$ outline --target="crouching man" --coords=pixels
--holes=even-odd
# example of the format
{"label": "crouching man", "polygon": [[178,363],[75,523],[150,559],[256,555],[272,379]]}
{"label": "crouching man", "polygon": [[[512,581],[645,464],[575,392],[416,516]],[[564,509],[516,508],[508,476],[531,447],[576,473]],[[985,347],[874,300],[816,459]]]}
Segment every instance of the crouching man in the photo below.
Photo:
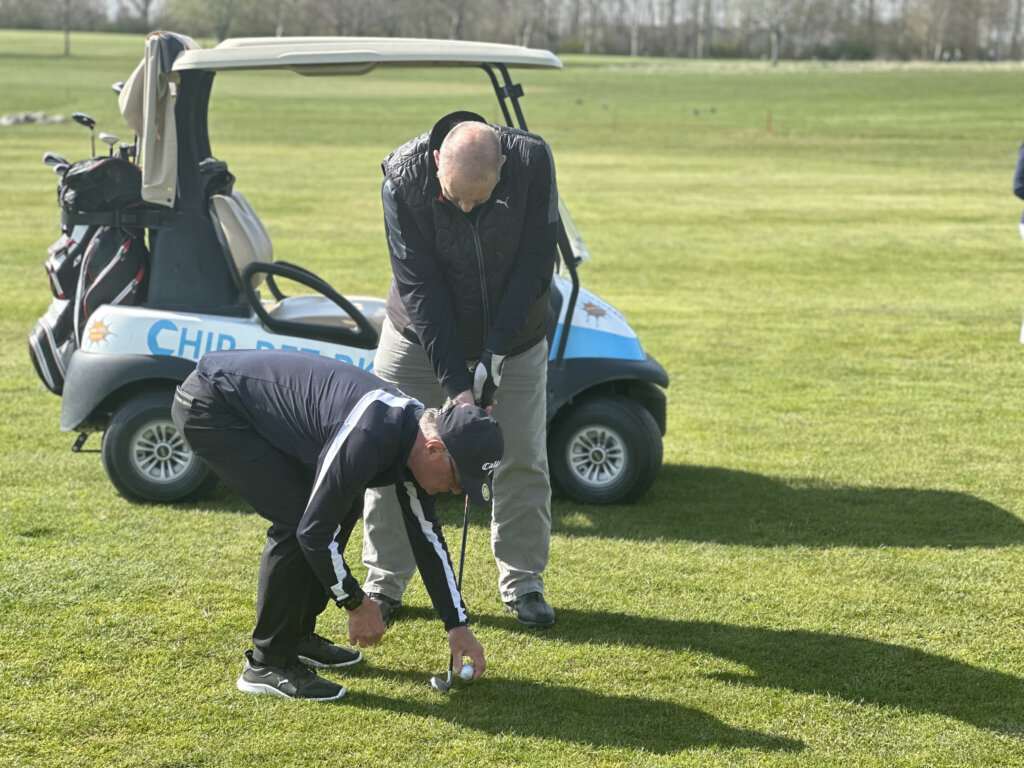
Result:
{"label": "crouching man", "polygon": [[345,562],[344,550],[355,522],[362,516],[365,489],[389,487],[403,510],[404,527],[429,596],[445,626],[454,660],[469,658],[478,678],[486,667],[483,648],[468,627],[466,607],[458,591],[449,553],[433,507],[435,493],[466,493],[478,505],[490,498],[490,470],[503,456],[503,437],[499,425],[482,409],[457,403],[443,410],[429,409],[362,369],[307,353],[280,351],[233,351],[208,354],[175,393],[171,418],[193,450],[226,483],[271,523],[260,565],[253,646],[236,686],[242,691],[324,701],[342,698],[346,688],[316,675],[309,667],[339,668],[360,662],[361,651],[336,645],[314,633],[317,618],[331,599],[348,612],[349,643],[363,648],[378,643],[386,629],[377,603],[367,598]]}

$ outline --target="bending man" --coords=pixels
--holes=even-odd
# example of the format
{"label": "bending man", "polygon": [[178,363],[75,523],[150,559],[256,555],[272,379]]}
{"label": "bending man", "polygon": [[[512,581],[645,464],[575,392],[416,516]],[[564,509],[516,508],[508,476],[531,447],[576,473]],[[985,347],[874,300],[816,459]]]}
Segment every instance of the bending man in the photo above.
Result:
{"label": "bending man", "polygon": [[457,404],[438,413],[357,367],[307,353],[279,351],[234,351],[208,354],[175,393],[171,417],[192,448],[223,480],[271,523],[260,566],[253,646],[236,686],[242,691],[324,701],[342,698],[346,688],[321,677],[305,666],[339,668],[361,661],[360,651],[332,644],[314,632],[316,620],[330,599],[348,611],[349,642],[364,648],[379,642],[386,628],[376,602],[368,600],[344,560],[344,550],[355,522],[361,517],[366,488],[378,488],[400,507],[404,532],[434,606],[445,626],[454,660],[470,657],[477,678],[485,669],[484,651],[468,627],[465,605],[458,591],[449,555],[434,509],[433,494],[466,492],[477,504],[490,495],[489,467],[497,465],[504,449],[500,426],[482,409]]}

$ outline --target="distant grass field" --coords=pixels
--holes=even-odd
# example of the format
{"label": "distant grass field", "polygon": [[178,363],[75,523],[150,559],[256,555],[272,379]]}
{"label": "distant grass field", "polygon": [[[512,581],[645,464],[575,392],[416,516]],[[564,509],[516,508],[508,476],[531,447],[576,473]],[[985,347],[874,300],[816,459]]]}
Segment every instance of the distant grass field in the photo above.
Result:
{"label": "distant grass field", "polygon": [[[567,57],[564,72],[522,74],[527,120],[554,148],[562,193],[595,258],[580,269],[585,285],[621,309],[672,378],[664,467],[653,489],[634,506],[594,508],[556,498],[547,592],[560,620],[549,632],[520,631],[502,611],[485,519],[470,528],[465,594],[490,663],[484,679],[441,698],[425,684],[445,663],[444,634],[418,581],[407,596],[409,608],[359,670],[341,677],[350,693],[338,707],[240,695],[233,687],[251,631],[255,577],[265,524],[224,490],[205,503],[172,507],[131,505],[113,492],[96,454],[71,455],[72,435],[58,432],[59,402],[37,380],[26,353],[25,336],[50,301],[42,264],[58,230],[53,177],[38,161],[46,149],[85,157],[89,135],[78,125],[0,128],[0,298],[0,766],[167,766],[1024,766],[1024,501],[1020,321],[1024,298],[1024,257],[1010,181],[1024,126],[1024,70],[1017,66],[786,65]],[[216,78],[211,123],[214,153],[228,163],[274,239],[276,256],[317,270],[343,292],[383,294],[389,277],[379,203],[380,159],[450,109],[469,108],[497,118],[481,73],[438,71],[321,79],[246,73]],[[126,78],[142,53],[142,38],[74,34],[72,58],[62,59],[59,34],[0,32],[0,111],[90,112],[104,131],[125,134],[109,84]],[[322,621],[323,634],[342,639],[345,617],[331,608]],[[462,508],[448,503],[443,516],[455,538]],[[348,560],[359,563],[357,535]]]}

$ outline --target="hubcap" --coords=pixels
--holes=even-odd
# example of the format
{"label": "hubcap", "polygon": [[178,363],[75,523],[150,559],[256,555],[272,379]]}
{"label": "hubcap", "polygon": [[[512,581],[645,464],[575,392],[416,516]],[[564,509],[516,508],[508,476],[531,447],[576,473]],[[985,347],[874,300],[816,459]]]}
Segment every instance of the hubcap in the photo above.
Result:
{"label": "hubcap", "polygon": [[606,426],[600,425],[592,425],[580,429],[573,434],[567,445],[567,457],[568,465],[579,480],[593,487],[603,487],[615,483],[626,469],[627,458],[624,440],[618,432]]}
{"label": "hubcap", "polygon": [[188,469],[194,459],[193,454],[183,437],[170,421],[155,421],[142,426],[133,437],[131,445],[131,456],[134,470],[148,480],[159,483],[170,483],[180,478]]}

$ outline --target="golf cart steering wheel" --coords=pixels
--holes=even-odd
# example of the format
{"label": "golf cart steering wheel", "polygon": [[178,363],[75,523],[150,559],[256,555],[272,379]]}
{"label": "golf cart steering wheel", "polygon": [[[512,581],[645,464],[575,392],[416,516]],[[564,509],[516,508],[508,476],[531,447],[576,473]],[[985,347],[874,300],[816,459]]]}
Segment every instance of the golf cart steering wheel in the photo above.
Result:
{"label": "golf cart steering wheel", "polygon": [[[243,270],[242,283],[251,306],[264,325],[275,332],[370,349],[375,348],[379,340],[378,332],[361,311],[315,274],[299,266],[286,262],[253,262]],[[329,299],[349,316],[356,325],[356,329],[335,327],[319,324],[278,319],[271,316],[264,307],[253,285],[252,277],[258,274],[275,275],[292,280],[314,290]],[[285,298],[274,284],[273,293],[278,300]]]}

